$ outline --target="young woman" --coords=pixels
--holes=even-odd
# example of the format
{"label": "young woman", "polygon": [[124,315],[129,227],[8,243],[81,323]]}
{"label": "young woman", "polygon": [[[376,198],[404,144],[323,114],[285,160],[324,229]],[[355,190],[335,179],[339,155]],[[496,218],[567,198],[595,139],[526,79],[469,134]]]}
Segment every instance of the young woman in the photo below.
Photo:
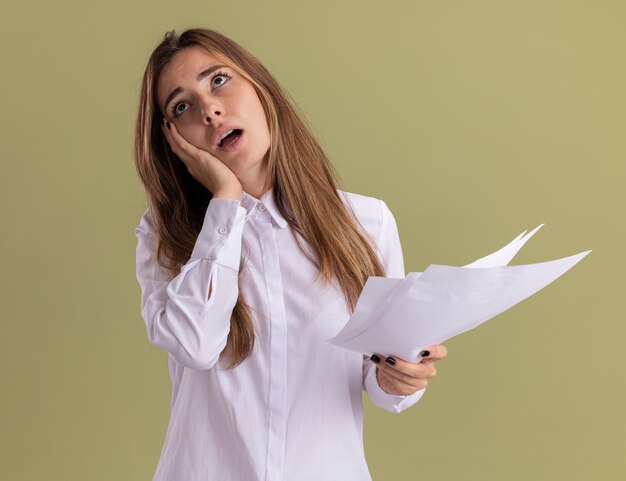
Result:
{"label": "young woman", "polygon": [[142,291],[141,310],[150,343],[167,351],[172,388],[171,417],[154,481],[332,481],[371,481],[364,454],[362,436],[362,390],[366,390],[374,404],[391,412],[399,412],[418,402],[435,370],[434,363],[447,355],[444,345],[430,346],[422,363],[407,362],[395,356],[363,355],[339,348],[325,341],[345,326],[368,276],[405,277],[400,241],[394,217],[383,200],[338,190],[335,172],[326,156],[272,75],[255,57],[232,40],[215,31],[197,28],[178,34],[169,31],[151,55],[142,82],[135,137],[135,164],[146,191],[148,207],[135,230],[137,238],[137,278]]}

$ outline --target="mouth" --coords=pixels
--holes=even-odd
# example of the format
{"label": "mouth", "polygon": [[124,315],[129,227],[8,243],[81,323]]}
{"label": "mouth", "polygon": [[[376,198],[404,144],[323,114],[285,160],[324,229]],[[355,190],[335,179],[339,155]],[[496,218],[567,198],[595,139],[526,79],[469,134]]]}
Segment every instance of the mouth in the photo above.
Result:
{"label": "mouth", "polygon": [[240,141],[243,136],[243,129],[233,129],[229,134],[224,137],[217,143],[217,147],[223,150],[227,151],[234,150],[240,143]]}

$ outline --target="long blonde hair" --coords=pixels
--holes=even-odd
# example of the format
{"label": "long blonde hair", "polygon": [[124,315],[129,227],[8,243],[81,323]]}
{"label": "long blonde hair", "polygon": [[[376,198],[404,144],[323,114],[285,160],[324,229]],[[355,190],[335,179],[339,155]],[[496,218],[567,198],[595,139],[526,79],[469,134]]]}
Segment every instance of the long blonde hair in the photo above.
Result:
{"label": "long blonde hair", "polygon": [[[178,35],[173,31],[168,32],[150,56],[142,81],[135,130],[134,155],[138,174],[145,187],[148,205],[157,236],[157,262],[174,276],[189,259],[202,225],[206,210],[213,194],[190,175],[185,165],[171,150],[160,128],[163,118],[156,99],[157,81],[163,68],[177,52],[194,45],[201,46],[252,83],[264,109],[270,132],[270,146],[267,157],[267,184],[273,187],[274,200],[281,214],[285,217],[300,249],[319,269],[318,278],[328,283],[336,279],[352,311],[368,276],[385,276],[384,269],[356,218],[350,213],[337,192],[338,177],[328,158],[275,79],[256,57],[232,40],[217,31],[194,27]],[[234,368],[252,353],[256,334],[253,321],[240,289],[238,298],[231,317],[231,326],[226,347],[220,356],[228,355],[227,368]],[[306,240],[317,258],[312,258],[302,244],[299,236]],[[239,272],[243,269],[245,259],[242,255]]]}

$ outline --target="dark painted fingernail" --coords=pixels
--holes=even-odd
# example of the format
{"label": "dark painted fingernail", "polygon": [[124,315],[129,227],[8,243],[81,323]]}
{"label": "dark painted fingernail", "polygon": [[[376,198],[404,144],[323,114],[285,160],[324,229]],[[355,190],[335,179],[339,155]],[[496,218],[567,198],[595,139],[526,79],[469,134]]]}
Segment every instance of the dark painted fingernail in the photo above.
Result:
{"label": "dark painted fingernail", "polygon": [[396,363],[395,359],[394,359],[391,357],[387,357],[385,361],[389,364],[391,365],[395,365]]}
{"label": "dark painted fingernail", "polygon": [[370,357],[370,361],[371,360],[375,363],[379,363],[380,361],[380,357],[375,354],[374,354]]}
{"label": "dark painted fingernail", "polygon": [[167,128],[171,130],[170,123],[168,122],[166,122]]}
{"label": "dark painted fingernail", "polygon": [[430,352],[427,350],[425,350],[421,352],[421,356],[424,357],[425,357],[429,356]]}

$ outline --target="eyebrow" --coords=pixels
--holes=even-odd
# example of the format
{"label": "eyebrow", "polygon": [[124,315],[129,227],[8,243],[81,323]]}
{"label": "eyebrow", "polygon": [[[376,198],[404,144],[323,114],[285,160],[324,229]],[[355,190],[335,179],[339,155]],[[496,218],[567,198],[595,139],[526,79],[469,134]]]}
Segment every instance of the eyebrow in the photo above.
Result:
{"label": "eyebrow", "polygon": [[[223,65],[214,65],[202,71],[198,74],[196,78],[197,82],[199,82],[203,79],[209,75],[214,71],[220,68],[226,68],[229,66]],[[164,110],[166,110],[169,104],[173,99],[185,90],[181,87],[176,87],[168,96],[164,104]]]}

